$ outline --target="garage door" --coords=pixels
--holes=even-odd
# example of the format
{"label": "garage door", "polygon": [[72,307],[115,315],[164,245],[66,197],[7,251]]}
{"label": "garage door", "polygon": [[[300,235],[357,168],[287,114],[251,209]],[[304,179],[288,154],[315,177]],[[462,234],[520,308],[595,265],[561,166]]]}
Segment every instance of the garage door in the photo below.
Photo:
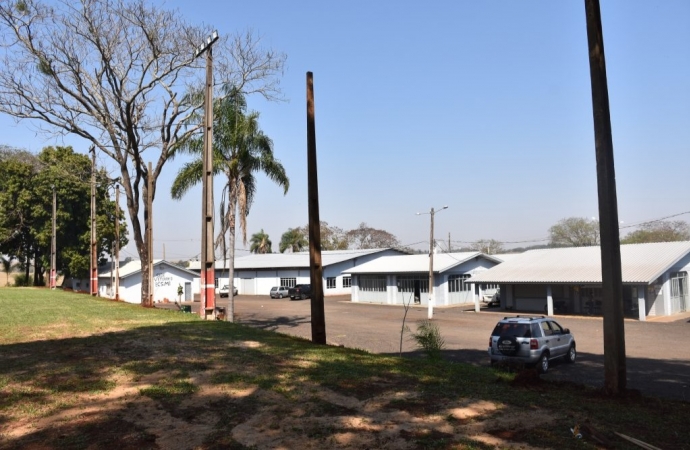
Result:
{"label": "garage door", "polygon": [[240,291],[237,293],[240,293],[244,295],[255,295],[255,280],[252,278],[242,278],[241,281]]}

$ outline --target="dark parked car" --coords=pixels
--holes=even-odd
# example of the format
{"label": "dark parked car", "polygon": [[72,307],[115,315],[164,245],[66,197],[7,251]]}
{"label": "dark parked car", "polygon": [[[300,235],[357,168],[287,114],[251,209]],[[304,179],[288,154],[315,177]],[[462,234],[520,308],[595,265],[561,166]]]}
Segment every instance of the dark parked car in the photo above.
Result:
{"label": "dark parked car", "polygon": [[289,295],[291,299],[305,299],[311,296],[311,284],[299,284],[289,289]]}
{"label": "dark parked car", "polygon": [[573,363],[576,359],[576,345],[574,337],[568,328],[564,328],[554,320],[545,316],[537,317],[517,316],[515,317],[506,317],[498,322],[493,331],[490,338],[488,351],[492,365],[499,362],[508,363],[518,363],[535,366],[542,373],[547,373],[550,361],[556,358],[564,358],[566,362]]}
{"label": "dark parked car", "polygon": [[283,286],[275,286],[271,288],[270,293],[270,297],[273,298],[277,298],[282,299],[283,297],[287,297],[289,294],[289,290],[287,287]]}

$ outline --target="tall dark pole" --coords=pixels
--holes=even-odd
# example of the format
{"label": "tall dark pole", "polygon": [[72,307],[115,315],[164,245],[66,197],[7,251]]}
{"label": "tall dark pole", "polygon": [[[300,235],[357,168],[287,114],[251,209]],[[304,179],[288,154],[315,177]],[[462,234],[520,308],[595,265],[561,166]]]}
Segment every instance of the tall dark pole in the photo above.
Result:
{"label": "tall dark pole", "polygon": [[53,196],[52,201],[52,223],[51,246],[51,257],[50,280],[50,288],[55,290],[56,286],[56,189],[54,185],[52,187],[52,192]]}
{"label": "tall dark pole", "polygon": [[591,83],[597,169],[598,193],[600,225],[603,299],[602,306],[604,343],[605,390],[612,395],[621,394],[626,388],[626,363],[622,290],[622,277],[617,202],[611,124],[600,8],[599,0],[585,0]]}
{"label": "tall dark pole", "polygon": [[434,216],[435,212],[433,206],[430,211],[430,216],[431,220],[430,227],[430,239],[429,262],[429,285],[428,289],[429,293],[428,302],[428,319],[433,319],[434,295],[433,289],[434,287],[433,262],[434,250]]}
{"label": "tall dark pole", "polygon": [[153,275],[154,271],[153,268],[154,264],[153,241],[153,213],[152,209],[153,195],[153,174],[152,163],[148,162],[147,194],[148,216],[147,225],[148,223],[148,236],[147,240],[148,264],[147,268],[149,281],[149,292],[147,305],[153,308],[154,300],[154,280]]}
{"label": "tall dark pole", "polygon": [[115,266],[114,289],[114,300],[119,302],[119,253],[120,247],[119,224],[120,220],[119,195],[119,185],[116,185],[115,204],[115,239],[114,254]]}
{"label": "tall dark pole", "polygon": [[195,58],[206,52],[205,106],[204,113],[204,147],[202,159],[203,170],[202,209],[202,235],[200,291],[200,304],[199,313],[202,318],[206,319],[209,312],[211,318],[215,317],[215,276],[214,269],[215,261],[213,237],[214,233],[213,171],[213,68],[212,45],[219,37],[215,31],[196,52]]}
{"label": "tall dark pole", "polygon": [[310,298],[311,302],[312,342],[320,344],[326,344],[325,317],[323,283],[323,273],[321,253],[320,226],[316,147],[313,72],[307,72],[307,137],[308,183],[309,234],[310,260],[310,271],[312,294]]}
{"label": "tall dark pole", "polygon": [[95,175],[96,171],[96,164],[95,147],[91,146],[90,151],[92,155],[91,182],[91,221],[90,238],[91,242],[90,273],[90,293],[93,297],[98,295],[98,278],[97,255],[96,221],[96,179]]}

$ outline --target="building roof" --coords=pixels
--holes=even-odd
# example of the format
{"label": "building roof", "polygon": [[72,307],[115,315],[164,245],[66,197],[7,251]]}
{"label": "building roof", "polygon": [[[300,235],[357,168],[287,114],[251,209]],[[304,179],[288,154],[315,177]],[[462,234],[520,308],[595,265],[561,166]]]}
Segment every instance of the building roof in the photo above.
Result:
{"label": "building roof", "polygon": [[[344,271],[344,273],[357,274],[380,274],[403,273],[416,273],[429,271],[429,257],[426,253],[416,255],[406,255],[384,256],[377,259],[357,266]],[[434,254],[433,266],[433,272],[442,273],[472,259],[479,257],[487,259],[493,262],[500,263],[500,260],[491,256],[478,252],[463,252],[459,253],[438,253]]]}
{"label": "building roof", "polygon": [[[234,265],[234,270],[277,269],[309,268],[310,264],[310,257],[309,252],[296,252],[294,253],[279,253],[253,254],[235,258]],[[389,250],[398,251],[391,249],[366,249],[362,250],[344,250],[322,251],[322,266],[325,267],[367,255],[371,255]],[[189,267],[190,270],[200,271],[201,265],[200,261],[191,261]],[[215,270],[222,270],[224,267],[224,260],[216,260],[215,265]],[[225,266],[226,270],[228,266],[226,262]]]}
{"label": "building roof", "polygon": [[[141,260],[131,260],[126,262],[120,262],[120,264],[118,272],[121,280],[135,274],[141,272]],[[111,264],[107,263],[106,265],[99,266],[98,273],[99,278],[109,278],[114,275],[114,269],[111,268]],[[154,262],[154,268],[162,264],[166,264],[196,277],[200,275],[185,268],[180,267],[165,260],[157,259]]]}
{"label": "building roof", "polygon": [[490,255],[504,262],[508,260],[512,259],[520,255],[522,253],[503,253],[501,254],[494,254]]}
{"label": "building roof", "polygon": [[[527,251],[469,279],[468,282],[501,283],[602,283],[600,246],[532,250]],[[650,284],[684,257],[690,254],[690,241],[677,242],[621,245],[622,281],[629,284],[638,283]]]}

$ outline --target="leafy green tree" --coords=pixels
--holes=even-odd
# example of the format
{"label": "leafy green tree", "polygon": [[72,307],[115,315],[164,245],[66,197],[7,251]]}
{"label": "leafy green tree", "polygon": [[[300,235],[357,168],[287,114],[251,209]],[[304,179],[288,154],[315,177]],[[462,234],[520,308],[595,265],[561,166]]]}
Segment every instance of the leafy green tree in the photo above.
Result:
{"label": "leafy green tree", "polygon": [[[236,218],[239,214],[243,243],[247,242],[247,225],[246,220],[255,196],[257,182],[255,174],[261,172],[281,187],[287,193],[289,186],[289,180],[282,164],[274,157],[272,140],[261,131],[258,121],[259,112],[248,112],[244,95],[235,88],[226,87],[224,91],[225,95],[214,102],[213,171],[214,175],[224,175],[226,181],[223,187],[219,211],[220,227],[216,240],[216,247],[221,247],[224,260],[229,262],[229,280],[234,279],[234,257],[236,226]],[[195,156],[194,160],[185,164],[178,173],[171,188],[171,194],[174,199],[179,199],[193,186],[202,181],[203,136],[199,136],[187,141],[179,150]],[[234,301],[230,300],[230,310],[226,316],[230,322],[234,319]],[[229,245],[226,245],[226,234],[229,238]]]}
{"label": "leafy green tree", "polygon": [[[24,272],[24,279],[28,280],[31,263],[35,266],[33,285],[44,285],[44,274],[50,263],[50,249],[52,233],[52,193],[54,187],[57,195],[57,214],[56,218],[57,244],[56,264],[65,276],[87,276],[90,264],[90,182],[91,162],[88,156],[75,153],[71,147],[46,147],[36,156],[18,150],[14,155],[6,153],[4,159],[0,160],[0,177],[6,182],[0,185],[0,252],[19,258]],[[99,257],[102,262],[110,252],[114,241],[115,203],[108,198],[109,179],[103,171],[99,171],[97,178],[97,229]],[[127,243],[127,229],[123,218],[121,218],[121,246]]]}
{"label": "leafy green tree", "polygon": [[[212,28],[204,24],[199,26],[188,23],[177,11],[164,8],[147,0],[24,0],[18,1],[2,0],[0,4],[0,46],[3,50],[3,62],[0,66],[0,111],[21,120],[39,121],[47,133],[77,135],[92,144],[97,151],[111,159],[119,169],[131,225],[132,237],[143,266],[148,264],[148,243],[144,234],[150,217],[147,198],[155,199],[158,178],[180,144],[201,133],[201,123],[188,120],[204,108],[203,96],[190,94],[190,86],[198,89],[205,84],[204,58],[196,58],[195,53]],[[279,80],[284,66],[285,55],[264,48],[253,32],[222,36],[214,45],[214,64],[216,78],[220,84],[232,84],[247,95],[256,93],[270,100],[280,98]],[[151,281],[147,271],[142,272],[142,304],[149,306]],[[148,170],[147,162],[153,162],[152,172]],[[149,180],[153,192],[148,192]]]}
{"label": "leafy green tree", "polygon": [[549,229],[550,237],[550,245],[556,247],[571,247],[594,246],[599,245],[600,239],[599,222],[595,220],[591,220],[586,218],[570,217],[561,220]]}
{"label": "leafy green tree", "polygon": [[283,253],[288,249],[292,252],[299,252],[304,250],[308,245],[308,239],[300,228],[290,228],[282,235],[281,240],[279,247],[280,252]]}
{"label": "leafy green tree", "polygon": [[471,244],[470,247],[471,250],[481,252],[490,255],[500,253],[504,251],[504,248],[502,243],[493,239],[482,239]]}
{"label": "leafy green tree", "polygon": [[659,221],[641,224],[638,229],[626,235],[621,241],[622,244],[647,243],[660,242],[686,241],[690,240],[690,227],[686,221]]}
{"label": "leafy green tree", "polygon": [[267,232],[266,234],[262,228],[261,231],[252,235],[251,238],[250,252],[255,253],[264,254],[272,252],[272,243]]}

